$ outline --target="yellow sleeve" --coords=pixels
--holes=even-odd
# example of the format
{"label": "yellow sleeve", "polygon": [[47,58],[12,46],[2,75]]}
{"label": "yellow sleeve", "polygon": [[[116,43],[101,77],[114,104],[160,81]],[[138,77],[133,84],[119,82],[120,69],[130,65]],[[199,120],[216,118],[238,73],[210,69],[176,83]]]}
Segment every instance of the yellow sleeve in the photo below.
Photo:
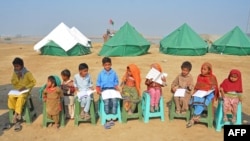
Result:
{"label": "yellow sleeve", "polygon": [[36,84],[36,81],[31,72],[26,72],[28,73],[24,74],[28,76],[24,78],[28,79],[25,81],[28,81],[27,85],[25,87],[29,89],[33,88]]}

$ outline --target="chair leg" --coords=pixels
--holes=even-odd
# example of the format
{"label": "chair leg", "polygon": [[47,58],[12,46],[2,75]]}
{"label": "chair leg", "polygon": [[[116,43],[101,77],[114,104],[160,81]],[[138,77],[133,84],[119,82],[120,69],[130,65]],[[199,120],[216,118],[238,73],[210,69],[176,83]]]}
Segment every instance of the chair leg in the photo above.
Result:
{"label": "chair leg", "polygon": [[91,120],[91,124],[96,124],[96,119],[95,106],[94,100],[91,101],[90,110]]}

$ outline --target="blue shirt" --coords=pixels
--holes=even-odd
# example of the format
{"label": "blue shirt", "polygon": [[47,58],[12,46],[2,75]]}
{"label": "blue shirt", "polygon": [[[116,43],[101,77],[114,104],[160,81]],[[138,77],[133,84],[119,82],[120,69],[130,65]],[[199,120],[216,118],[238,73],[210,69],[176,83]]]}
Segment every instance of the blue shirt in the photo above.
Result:
{"label": "blue shirt", "polygon": [[113,69],[111,69],[108,71],[107,72],[104,68],[99,74],[96,82],[96,86],[99,86],[102,90],[106,88],[116,88],[114,87],[118,86],[119,82],[118,77],[116,73]]}
{"label": "blue shirt", "polygon": [[84,77],[80,76],[80,74],[75,74],[74,79],[74,85],[77,89],[78,88],[79,91],[85,91],[89,90],[89,88],[93,86],[93,84],[90,74],[88,74]]}

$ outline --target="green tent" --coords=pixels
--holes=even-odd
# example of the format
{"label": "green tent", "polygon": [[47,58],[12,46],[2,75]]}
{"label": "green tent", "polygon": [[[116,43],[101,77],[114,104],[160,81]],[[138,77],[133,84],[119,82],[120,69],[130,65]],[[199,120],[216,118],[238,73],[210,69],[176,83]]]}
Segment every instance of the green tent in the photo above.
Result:
{"label": "green tent", "polygon": [[243,32],[237,25],[236,27],[218,39],[213,43],[212,43],[210,51],[214,53],[226,54],[231,55],[239,55],[241,56],[246,55],[250,55],[250,40],[248,36],[244,33]]}
{"label": "green tent", "polygon": [[160,47],[159,49],[161,53],[174,55],[185,56],[199,56],[204,55],[207,53],[208,45],[189,25],[185,23],[184,24],[175,30],[167,36],[163,38],[160,42]]}
{"label": "green tent", "polygon": [[147,53],[150,47],[150,43],[139,33],[136,30],[136,29],[127,22],[114,34],[114,36],[107,41],[102,47],[102,48],[99,53],[100,56],[137,56],[142,55]]}

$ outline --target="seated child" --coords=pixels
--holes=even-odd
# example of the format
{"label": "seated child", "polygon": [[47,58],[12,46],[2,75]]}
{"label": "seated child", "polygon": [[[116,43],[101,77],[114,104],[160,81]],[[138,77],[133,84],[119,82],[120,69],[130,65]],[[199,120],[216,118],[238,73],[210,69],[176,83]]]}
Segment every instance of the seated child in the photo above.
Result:
{"label": "seated child", "polygon": [[127,66],[127,69],[125,74],[122,79],[121,85],[122,89],[123,105],[125,109],[128,113],[128,114],[132,114],[135,111],[136,105],[140,100],[141,93],[140,92],[140,85],[141,81],[140,72],[139,68],[134,64],[131,64]]}
{"label": "seated child", "polygon": [[192,64],[188,61],[186,61],[182,63],[181,68],[181,73],[177,75],[177,76],[174,81],[173,81],[171,85],[171,89],[172,93],[175,93],[178,88],[181,88],[186,89],[184,97],[174,97],[174,101],[176,106],[176,113],[179,114],[185,114],[189,107],[189,102],[191,97],[191,93],[193,89],[194,85],[193,82],[193,78],[190,72],[192,68]]}
{"label": "seated child", "polygon": [[[161,78],[164,83],[165,84],[160,84],[156,82],[152,81],[152,79],[146,79],[145,84],[147,86],[147,90],[150,96],[150,112],[154,112],[156,109],[156,112],[159,108],[159,102],[162,92],[162,88],[160,87],[164,87],[166,84],[166,78],[165,76]],[[158,63],[151,64],[151,68],[153,67],[154,68],[160,72],[162,72],[162,68],[161,67]]]}
{"label": "seated child", "polygon": [[[88,66],[86,63],[81,63],[78,68],[79,72],[78,74],[75,74],[74,79],[74,85],[78,94],[78,100],[81,104],[81,108],[82,110],[80,116],[82,118],[86,120],[90,119],[90,115],[89,113],[91,101],[93,97],[93,95],[92,94],[88,95],[87,92],[88,90],[93,89],[93,83],[91,77],[91,76],[88,72],[89,67]],[[79,95],[80,91],[82,93],[84,93],[84,95]]]}
{"label": "seated child", "polygon": [[[203,102],[207,107],[214,98],[214,96],[216,100],[218,97],[218,85],[216,76],[213,73],[211,64],[207,62],[206,62],[202,64],[201,69],[201,74],[198,75],[196,84],[194,88],[194,92],[193,94],[198,90],[203,90],[205,91],[214,90],[214,92],[202,98],[194,96],[193,98],[193,102]],[[203,106],[205,105],[197,104],[193,104],[191,103],[194,109],[194,113],[191,114],[193,114],[191,120],[187,123],[186,127],[188,128],[194,125],[194,123],[199,121],[201,115],[205,107]]]}
{"label": "seated child", "polygon": [[70,119],[74,119],[74,95],[75,89],[74,85],[73,80],[70,79],[71,74],[69,70],[68,69],[64,69],[61,73],[61,77],[63,81],[62,80],[61,88],[63,92],[64,96],[64,102],[65,108],[66,118]]}
{"label": "seated child", "polygon": [[236,69],[232,69],[229,74],[228,77],[229,78],[223,79],[225,80],[221,83],[220,88],[221,95],[223,99],[224,102],[223,107],[224,117],[224,121],[228,121],[227,115],[230,111],[232,114],[232,123],[235,123],[236,121],[237,108],[240,101],[241,103],[242,99],[241,94],[243,90],[242,89],[242,84],[241,73],[240,71]]}
{"label": "seated child", "polygon": [[[98,77],[96,83],[96,88],[97,94],[99,94],[101,95],[103,91],[108,90],[115,90],[119,91],[118,84],[119,86],[119,82],[118,77],[116,73],[111,67],[112,65],[111,58],[107,57],[104,57],[102,60],[102,64],[104,68],[98,75]],[[116,98],[111,98],[107,99],[104,99],[104,109],[106,114],[115,114],[117,113],[118,99]],[[114,125],[114,121],[112,121],[116,119],[113,119],[109,121],[103,126],[107,129],[111,129],[110,128],[112,127],[109,127]]]}
{"label": "seated child", "polygon": [[43,95],[43,101],[46,102],[46,108],[47,116],[48,118],[53,120],[54,121],[54,125],[52,125],[56,128],[59,128],[59,114],[62,109],[61,104],[61,98],[63,98],[63,92],[60,87],[58,87],[56,83],[56,79],[52,76],[49,76],[47,82],[46,87],[43,92],[42,97]]}

